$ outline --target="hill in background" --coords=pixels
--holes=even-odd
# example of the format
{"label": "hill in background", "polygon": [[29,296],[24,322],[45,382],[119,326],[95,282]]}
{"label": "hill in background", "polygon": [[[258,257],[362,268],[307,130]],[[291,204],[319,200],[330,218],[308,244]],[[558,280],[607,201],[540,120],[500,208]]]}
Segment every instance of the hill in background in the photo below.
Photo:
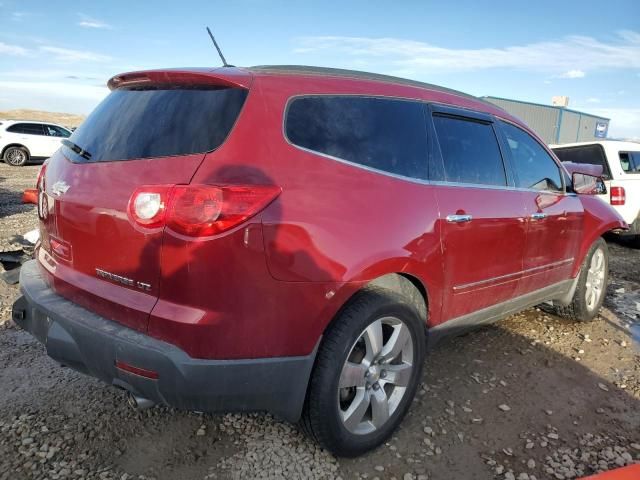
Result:
{"label": "hill in background", "polygon": [[50,112],[36,110],[20,109],[15,109],[17,110],[0,111],[0,119],[13,120],[28,120],[50,122],[71,128],[73,127],[77,127],[86,117],[82,115],[64,113]]}

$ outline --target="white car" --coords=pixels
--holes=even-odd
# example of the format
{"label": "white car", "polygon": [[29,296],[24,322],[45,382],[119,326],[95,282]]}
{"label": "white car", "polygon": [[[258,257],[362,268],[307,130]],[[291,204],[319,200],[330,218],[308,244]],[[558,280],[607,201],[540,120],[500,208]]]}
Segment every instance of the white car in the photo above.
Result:
{"label": "white car", "polygon": [[60,146],[61,140],[70,136],[72,132],[66,128],[52,123],[32,121],[0,120],[0,158],[10,165],[15,166],[25,165],[31,159],[44,159],[50,157]]}
{"label": "white car", "polygon": [[620,234],[627,236],[633,236],[633,243],[640,248],[640,143],[611,140],[603,140],[550,146],[561,161],[566,162],[595,164],[603,167],[603,176],[608,192],[600,197],[615,208],[630,226],[629,230]]}

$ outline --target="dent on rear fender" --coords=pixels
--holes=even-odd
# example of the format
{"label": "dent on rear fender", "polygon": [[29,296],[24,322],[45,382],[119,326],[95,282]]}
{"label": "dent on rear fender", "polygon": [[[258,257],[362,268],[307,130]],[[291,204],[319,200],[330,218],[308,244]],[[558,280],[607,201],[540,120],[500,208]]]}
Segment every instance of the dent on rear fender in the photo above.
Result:
{"label": "dent on rear fender", "polygon": [[572,276],[577,275],[584,258],[592,244],[600,237],[606,233],[616,229],[628,229],[629,226],[615,209],[600,199],[594,196],[581,195],[580,198],[584,208],[583,235],[579,250],[576,256]]}

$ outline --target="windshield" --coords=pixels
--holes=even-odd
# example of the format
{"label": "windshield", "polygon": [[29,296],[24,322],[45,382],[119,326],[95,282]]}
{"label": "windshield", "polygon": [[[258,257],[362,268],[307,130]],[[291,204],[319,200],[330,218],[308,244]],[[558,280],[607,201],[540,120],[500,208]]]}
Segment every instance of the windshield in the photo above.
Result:
{"label": "windshield", "polygon": [[77,150],[68,147],[64,150],[75,163],[127,160],[204,153],[215,149],[222,144],[233,126],[246,99],[247,91],[239,88],[219,88],[197,89],[166,87],[138,89],[117,89],[110,93],[72,135],[70,141],[89,155],[80,155]]}

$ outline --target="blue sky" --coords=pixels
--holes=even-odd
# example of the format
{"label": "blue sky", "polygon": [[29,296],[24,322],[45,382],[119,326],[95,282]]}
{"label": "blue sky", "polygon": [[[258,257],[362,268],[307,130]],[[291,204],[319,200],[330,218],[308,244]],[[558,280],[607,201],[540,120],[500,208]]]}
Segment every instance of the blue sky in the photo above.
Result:
{"label": "blue sky", "polygon": [[220,63],[203,27],[210,24],[229,62],[238,65],[275,64],[305,64],[367,70],[431,82],[477,95],[492,95],[549,104],[553,94],[570,96],[570,107],[611,118],[610,136],[640,138],[640,1],[618,1],[460,1],[430,2],[349,1],[295,2],[253,0],[164,2],[113,0],[109,2],[12,0],[0,0],[0,109],[25,108],[88,114],[107,92],[105,84],[109,77],[122,71],[161,67],[216,66]]}

